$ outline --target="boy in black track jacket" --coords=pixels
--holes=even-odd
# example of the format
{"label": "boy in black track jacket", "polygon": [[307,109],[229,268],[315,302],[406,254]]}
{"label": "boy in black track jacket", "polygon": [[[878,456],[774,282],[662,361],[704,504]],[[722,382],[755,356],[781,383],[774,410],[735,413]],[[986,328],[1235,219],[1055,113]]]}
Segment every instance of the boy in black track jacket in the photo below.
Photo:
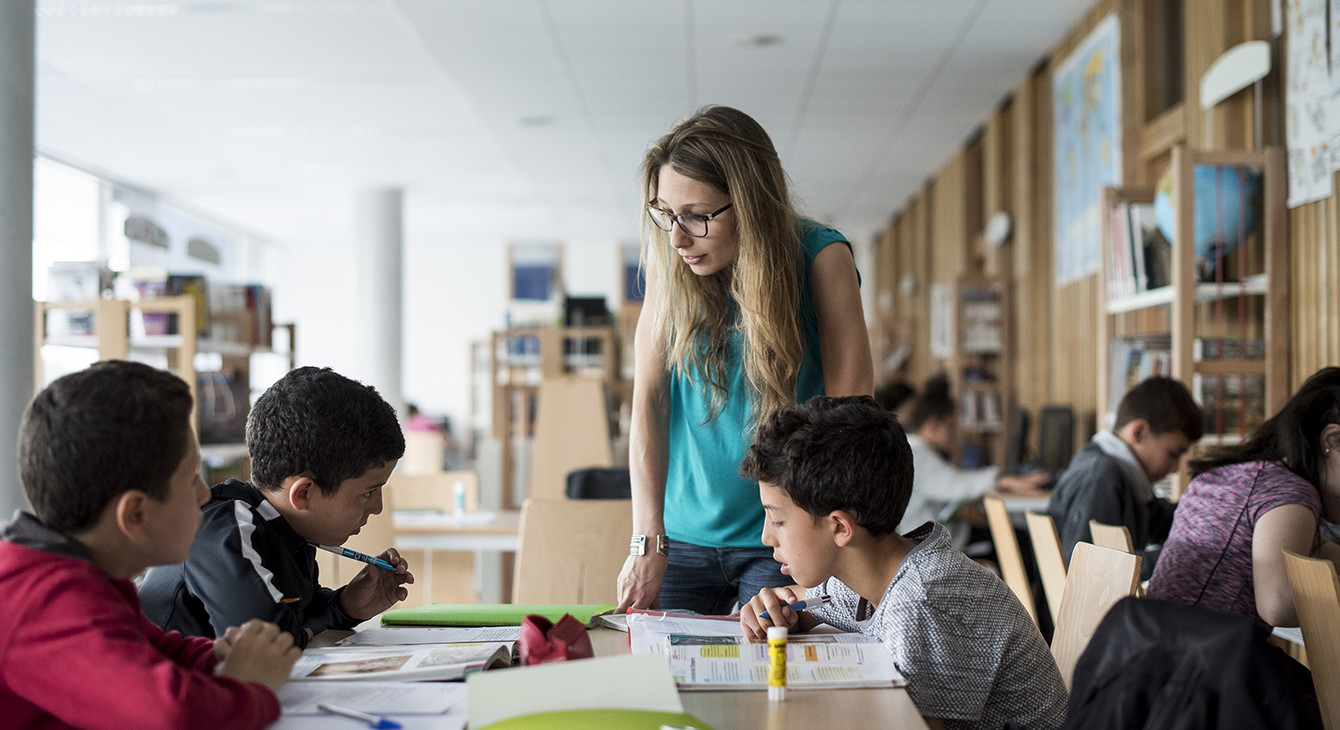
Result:
{"label": "boy in black track jacket", "polygon": [[408,594],[402,584],[414,582],[405,560],[391,547],[378,556],[397,568],[393,571],[367,565],[345,586],[333,590],[319,585],[314,544],[339,545],[360,529],[370,515],[382,512],[381,490],[404,451],[404,438],[394,410],[375,390],[325,368],[304,367],[291,371],[262,395],[248,417],[246,439],[252,462],[251,482],[231,480],[213,487],[198,537],[185,564],[151,568],[140,589],[144,614],[166,630],[214,638],[228,627],[257,618],[272,622],[293,635],[296,644],[304,648],[312,636],[328,628],[347,629],[391,607]]}

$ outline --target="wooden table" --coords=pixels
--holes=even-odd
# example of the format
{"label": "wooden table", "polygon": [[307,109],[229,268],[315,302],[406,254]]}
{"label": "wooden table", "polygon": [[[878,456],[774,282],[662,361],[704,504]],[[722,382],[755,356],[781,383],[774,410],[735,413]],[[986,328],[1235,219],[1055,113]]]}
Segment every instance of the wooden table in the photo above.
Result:
{"label": "wooden table", "polygon": [[[685,711],[719,730],[781,730],[791,728],[886,728],[919,730],[927,727],[905,688],[885,689],[851,689],[790,691],[782,703],[768,702],[766,691],[686,691],[680,693]],[[589,631],[596,656],[629,653],[627,633],[607,628],[596,628]]]}
{"label": "wooden table", "polygon": [[[475,569],[476,593],[482,603],[504,603],[504,587],[511,585],[510,564],[502,559],[502,553],[516,553],[519,540],[520,510],[505,510],[496,513],[496,519],[485,522],[466,520],[457,522],[449,515],[442,515],[441,519],[425,520],[421,518],[407,519],[399,516],[393,517],[396,548],[403,550],[421,550],[425,552],[427,565],[432,565],[432,551],[473,551],[475,555]],[[430,583],[425,585],[425,596],[430,595]],[[432,576],[425,576],[430,582]]]}

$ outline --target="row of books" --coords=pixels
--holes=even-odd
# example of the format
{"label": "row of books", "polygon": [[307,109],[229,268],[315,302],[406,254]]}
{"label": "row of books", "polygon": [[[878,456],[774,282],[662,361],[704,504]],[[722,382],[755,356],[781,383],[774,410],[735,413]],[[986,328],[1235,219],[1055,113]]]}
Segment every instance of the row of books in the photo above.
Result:
{"label": "row of books", "polygon": [[1106,253],[1106,289],[1109,300],[1171,285],[1172,245],[1157,226],[1153,203],[1122,203],[1111,208],[1109,222],[1112,244]]}
{"label": "row of books", "polygon": [[[48,269],[47,300],[53,302],[87,302],[112,298],[135,302],[171,296],[192,296],[196,299],[194,330],[198,337],[262,348],[270,347],[273,327],[270,288],[255,283],[239,284],[210,283],[203,275],[174,273],[162,268],[134,268],[114,273],[102,262],[57,262]],[[47,336],[96,335],[93,311],[61,309],[48,312]],[[129,325],[132,337],[180,334],[183,330],[175,314],[134,312]]]}

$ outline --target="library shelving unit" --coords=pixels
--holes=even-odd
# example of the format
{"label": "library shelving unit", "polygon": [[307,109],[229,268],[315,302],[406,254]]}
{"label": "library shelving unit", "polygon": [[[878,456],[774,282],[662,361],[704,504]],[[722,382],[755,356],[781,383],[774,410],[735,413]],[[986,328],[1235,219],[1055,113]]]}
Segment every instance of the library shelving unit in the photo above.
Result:
{"label": "library shelving unit", "polygon": [[[39,390],[47,384],[46,362],[42,352],[46,346],[84,348],[96,351],[96,360],[129,359],[132,353],[157,353],[165,357],[168,369],[186,381],[191,388],[193,398],[197,395],[195,361],[197,342],[194,329],[188,323],[195,322],[196,299],[190,296],[177,296],[133,302],[113,299],[105,299],[88,302],[35,302],[35,349],[34,372],[36,377],[35,390]],[[92,313],[92,326],[77,333],[51,332],[48,326],[48,314],[59,311]],[[133,324],[133,318],[156,314],[175,315],[182,334],[146,334]]]}
{"label": "library shelving unit", "polygon": [[[237,375],[242,389],[240,407],[249,408],[256,384],[276,379],[296,366],[295,346],[296,326],[290,323],[273,325],[278,338],[271,337],[272,346],[264,346],[198,337],[196,328],[186,323],[195,322],[197,300],[192,296],[176,296],[135,301],[113,299],[79,302],[34,302],[35,357],[34,361],[35,391],[63,373],[59,366],[49,367],[50,348],[74,348],[90,351],[93,356],[79,355],[66,365],[79,367],[91,360],[136,359],[160,363],[188,383],[195,403],[193,421],[199,431],[201,404],[211,402],[201,391],[202,373],[197,366],[199,356],[217,361],[212,367]],[[246,460],[246,448],[241,442],[201,443],[202,458],[213,468]],[[85,314],[92,319],[74,333],[52,326],[52,312]],[[148,334],[153,326],[140,326],[147,316],[172,315],[179,324],[174,334]],[[257,370],[265,370],[262,381],[255,380]],[[267,359],[264,363],[254,361],[258,355]],[[239,420],[246,419],[244,411],[236,415]],[[245,478],[247,471],[244,467],[240,474]]]}
{"label": "library shelving unit", "polygon": [[[603,380],[607,394],[622,393],[618,341],[615,326],[597,326],[565,327],[554,326],[518,327],[494,332],[491,337],[487,375],[490,381],[490,433],[501,444],[500,469],[504,508],[510,508],[515,478],[515,441],[534,437],[535,404],[539,383],[546,378],[576,375]],[[617,408],[611,408],[611,427],[617,427]],[[475,367],[481,364],[480,358],[475,358]]]}
{"label": "library shelving unit", "polygon": [[1003,465],[1008,438],[1006,432],[1012,406],[1010,365],[1009,294],[1007,283],[1001,278],[963,277],[955,284],[953,349],[950,361],[951,390],[958,400],[959,434],[956,461],[966,466]]}
{"label": "library shelving unit", "polygon": [[[1126,287],[1125,293],[1105,295],[1098,314],[1098,411],[1100,418],[1115,408],[1114,400],[1129,382],[1114,382],[1123,372],[1134,373],[1134,363],[1113,362],[1123,352],[1119,339],[1166,335],[1168,368],[1163,373],[1184,382],[1206,409],[1206,431],[1201,447],[1234,442],[1283,405],[1288,396],[1288,272],[1285,158],[1283,149],[1202,151],[1180,146],[1172,150],[1171,175],[1175,228],[1171,248],[1170,284],[1152,288]],[[1243,180],[1248,173],[1259,176],[1259,200],[1249,200],[1242,188],[1235,191],[1242,203],[1254,205],[1257,224],[1244,238],[1246,213],[1236,217],[1238,247],[1216,260],[1217,281],[1198,281],[1195,245],[1196,205],[1221,205],[1205,196],[1223,196],[1223,191],[1196,189],[1197,168],[1205,166],[1243,172],[1226,176],[1217,169],[1211,177]],[[1109,270],[1126,241],[1118,241],[1109,221],[1121,205],[1154,202],[1154,189],[1105,189],[1100,286],[1111,278]],[[1173,494],[1178,496],[1186,484],[1185,471],[1174,480]]]}

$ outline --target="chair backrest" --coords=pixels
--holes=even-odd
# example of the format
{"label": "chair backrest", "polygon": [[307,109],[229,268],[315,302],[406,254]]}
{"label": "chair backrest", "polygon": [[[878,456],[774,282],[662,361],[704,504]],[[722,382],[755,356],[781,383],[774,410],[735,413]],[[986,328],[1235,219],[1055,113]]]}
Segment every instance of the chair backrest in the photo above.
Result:
{"label": "chair backrest", "polygon": [[1058,618],[1066,580],[1066,563],[1054,522],[1050,515],[1036,513],[1030,510],[1025,515],[1035,558],[1054,626]]}
{"label": "chair backrest", "polygon": [[989,527],[1003,580],[1018,598],[1030,616],[1037,623],[1037,613],[1018,542],[1011,519],[1003,501],[1000,497],[988,496],[983,499]]}
{"label": "chair backrest", "polygon": [[534,440],[531,458],[528,496],[535,498],[561,498],[564,494],[566,477],[572,470],[588,467],[613,467],[613,455],[610,437],[608,410],[604,385],[600,380],[583,377],[544,378],[537,389]]}
{"label": "chair backrest", "polygon": [[1140,556],[1079,541],[1073,551],[1067,574],[1065,587],[1053,637],[1051,649],[1067,689],[1071,688],[1076,664],[1103,618],[1114,604],[1121,599],[1135,594],[1139,584],[1140,569],[1142,560]]}
{"label": "chair backrest", "polygon": [[[394,546],[395,538],[392,516],[394,507],[394,497],[390,490],[382,489],[383,508],[381,513],[370,515],[367,522],[356,535],[351,536],[343,545],[348,548],[369,555],[377,555],[388,548]],[[355,560],[333,556],[334,560],[336,581],[322,580],[322,586],[336,588],[347,583],[365,564]]]}
{"label": "chair backrest", "polygon": [[1133,542],[1128,528],[1124,525],[1113,525],[1101,523],[1095,520],[1090,520],[1089,525],[1093,544],[1134,554]]}
{"label": "chair backrest", "polygon": [[1305,557],[1284,551],[1285,563],[1307,652],[1307,658],[1326,730],[1340,730],[1340,585],[1334,565],[1328,561]]}
{"label": "chair backrest", "polygon": [[631,499],[631,477],[629,468],[586,468],[572,471],[567,476],[566,496],[570,499]]}
{"label": "chair backrest", "polygon": [[479,487],[478,475],[472,471],[439,471],[434,473],[404,474],[397,472],[392,474],[384,491],[394,492],[394,502],[397,509],[436,509],[448,514],[454,512],[455,484],[459,482],[464,487],[465,512],[474,512],[478,509]]}
{"label": "chair backrest", "polygon": [[405,452],[399,462],[399,471],[408,474],[429,474],[443,471],[444,456],[446,441],[441,431],[404,431],[406,445]]}
{"label": "chair backrest", "polygon": [[617,604],[616,580],[627,555],[628,536],[632,533],[632,509],[630,500],[577,500],[529,498],[523,504],[513,592],[513,601],[520,604]]}
{"label": "chair backrest", "polygon": [[1074,410],[1068,406],[1049,405],[1042,408],[1039,414],[1038,425],[1039,453],[1039,466],[1055,474],[1065,469],[1069,462],[1074,450]]}

